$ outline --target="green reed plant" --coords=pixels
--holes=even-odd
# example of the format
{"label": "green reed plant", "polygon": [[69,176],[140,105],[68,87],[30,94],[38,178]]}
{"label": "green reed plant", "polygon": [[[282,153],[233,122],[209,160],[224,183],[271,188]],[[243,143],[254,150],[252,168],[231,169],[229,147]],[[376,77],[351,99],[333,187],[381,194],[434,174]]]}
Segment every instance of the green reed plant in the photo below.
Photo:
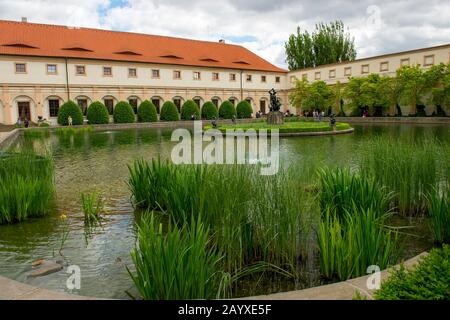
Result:
{"label": "green reed plant", "polygon": [[354,205],[363,210],[372,208],[374,212],[382,214],[386,211],[393,197],[393,192],[387,192],[386,187],[381,187],[374,179],[363,175],[351,172],[349,168],[333,168],[325,167],[317,170],[318,176],[318,184],[319,188],[318,197],[321,209],[332,208],[336,213],[338,217],[342,217],[347,212],[352,210]]}
{"label": "green reed plant", "polygon": [[30,151],[25,153],[21,153],[3,154],[0,158],[0,224],[5,223],[10,223],[23,221],[31,217],[35,217],[45,215],[50,211],[54,194],[54,167],[52,159],[49,155],[42,156]]}
{"label": "green reed plant", "polygon": [[437,189],[433,189],[427,196],[428,212],[430,216],[429,225],[431,232],[436,243],[450,243],[450,190],[448,187],[446,191],[440,194]]}
{"label": "green reed plant", "polygon": [[372,177],[381,185],[386,187],[391,191],[395,192],[394,205],[402,215],[416,215],[426,213],[426,195],[437,185],[448,179],[448,171],[443,170],[442,154],[442,150],[448,150],[448,146],[444,146],[443,143],[434,138],[426,136],[416,140],[401,138],[395,139],[391,137],[382,136],[366,141],[362,147],[363,150],[359,165],[359,169],[362,174]]}
{"label": "green reed plant", "polygon": [[387,215],[380,216],[374,209],[370,208],[364,210],[354,205],[352,210],[347,211],[343,217],[338,215],[335,210],[327,209],[324,213],[318,227],[318,241],[320,256],[320,261],[321,271],[324,276],[330,279],[336,278],[340,280],[345,280],[354,277],[365,275],[368,267],[371,265],[376,265],[383,269],[396,261],[399,250],[396,231],[385,228],[384,222]]}
{"label": "green reed plant", "polygon": [[222,273],[219,269],[219,263],[222,257],[215,246],[211,241],[209,230],[198,220],[193,219],[188,226],[180,227],[170,224],[166,233],[163,233],[162,224],[157,221],[152,213],[149,217],[143,217],[138,227],[138,241],[136,247],[131,253],[136,272],[128,270],[143,299],[207,299],[222,298],[228,284],[230,277]]}
{"label": "green reed plant", "polygon": [[93,130],[92,126],[87,126],[79,128],[71,127],[56,128],[54,131],[56,134],[64,136],[68,136],[76,134],[88,133],[93,131]]}
{"label": "green reed plant", "polygon": [[210,230],[216,244],[224,256],[221,263],[224,270],[234,275],[255,263],[263,261],[283,269],[288,269],[290,274],[296,274],[298,260],[305,248],[305,239],[309,238],[312,219],[308,204],[304,198],[302,180],[295,174],[301,170],[281,171],[275,176],[261,176],[258,166],[234,165],[230,166],[210,165],[175,165],[154,160],[151,164],[138,160],[129,168],[130,173],[129,185],[135,205],[150,209],[158,207],[164,210],[170,217],[171,221],[181,227],[189,222],[191,218],[200,219]]}
{"label": "green reed plant", "polygon": [[23,133],[24,137],[29,138],[39,138],[48,137],[50,134],[50,130],[47,128],[40,129],[34,128],[30,128],[23,131]]}
{"label": "green reed plant", "polygon": [[99,215],[103,212],[104,208],[102,199],[98,193],[99,192],[93,192],[89,193],[80,193],[81,203],[81,207],[84,214],[84,218],[85,222],[90,224],[93,223],[95,224],[101,221],[101,216]]}

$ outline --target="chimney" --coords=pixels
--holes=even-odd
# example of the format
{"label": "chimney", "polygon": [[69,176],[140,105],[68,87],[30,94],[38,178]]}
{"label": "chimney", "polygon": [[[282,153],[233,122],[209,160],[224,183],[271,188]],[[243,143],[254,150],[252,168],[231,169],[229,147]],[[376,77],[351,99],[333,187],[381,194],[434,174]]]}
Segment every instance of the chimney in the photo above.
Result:
{"label": "chimney", "polygon": [[27,23],[27,17],[22,17],[21,20],[22,23]]}
{"label": "chimney", "polygon": [[224,39],[220,39],[219,42],[220,43],[225,43],[225,40]]}

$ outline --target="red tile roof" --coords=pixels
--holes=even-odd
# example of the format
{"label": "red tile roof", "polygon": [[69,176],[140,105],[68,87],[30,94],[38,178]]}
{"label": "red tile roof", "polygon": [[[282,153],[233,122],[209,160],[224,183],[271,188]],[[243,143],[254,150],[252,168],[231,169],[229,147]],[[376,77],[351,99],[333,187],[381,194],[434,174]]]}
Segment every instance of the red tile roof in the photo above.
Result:
{"label": "red tile roof", "polygon": [[275,72],[288,72],[273,65],[242,46],[215,42],[202,41],[162,36],[84,28],[78,28],[72,27],[0,20],[0,54],[13,55],[79,58],[152,63],[207,67],[214,67]]}

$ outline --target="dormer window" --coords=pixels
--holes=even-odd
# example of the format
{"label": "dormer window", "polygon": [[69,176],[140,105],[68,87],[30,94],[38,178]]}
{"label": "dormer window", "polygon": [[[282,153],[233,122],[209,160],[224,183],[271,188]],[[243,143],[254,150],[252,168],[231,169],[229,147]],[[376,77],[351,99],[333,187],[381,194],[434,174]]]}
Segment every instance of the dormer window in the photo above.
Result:
{"label": "dormer window", "polygon": [[75,46],[76,47],[72,47],[62,48],[62,50],[78,51],[81,52],[92,52],[94,51],[86,48]]}
{"label": "dormer window", "polygon": [[2,46],[12,47],[21,48],[37,49],[38,48],[34,46],[29,44],[23,43],[10,43],[6,44],[2,44]]}
{"label": "dormer window", "polygon": [[142,55],[142,54],[129,50],[126,50],[122,51],[114,52],[115,54],[126,55]]}

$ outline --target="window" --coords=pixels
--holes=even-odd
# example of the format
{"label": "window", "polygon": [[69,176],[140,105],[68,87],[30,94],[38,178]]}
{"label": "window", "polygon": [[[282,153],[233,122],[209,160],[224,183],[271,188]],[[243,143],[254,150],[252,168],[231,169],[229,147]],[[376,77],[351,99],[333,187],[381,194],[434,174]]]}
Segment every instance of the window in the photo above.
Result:
{"label": "window", "polygon": [[160,70],[156,69],[152,69],[152,78],[160,78]]}
{"label": "window", "polygon": [[193,79],[196,80],[200,80],[201,78],[201,73],[197,71],[193,72]]}
{"label": "window", "polygon": [[87,106],[88,102],[87,99],[77,99],[77,103],[80,108],[81,109],[83,114],[86,115],[87,111]]}
{"label": "window", "polygon": [[58,116],[59,106],[59,99],[49,99],[48,101],[49,105],[49,109],[50,117],[56,117]]}
{"label": "window", "polygon": [[247,82],[251,82],[252,80],[252,75],[246,75],[246,80]]}
{"label": "window", "polygon": [[381,72],[386,71],[390,70],[389,69],[389,62],[387,61],[383,61],[385,62],[381,62],[380,65],[380,70]]}
{"label": "window", "polygon": [[229,100],[233,105],[234,107],[235,103],[235,99],[234,98],[230,98]]}
{"label": "window", "polygon": [[425,66],[429,66],[434,65],[434,55],[428,55],[424,56],[424,61],[423,65]]}
{"label": "window", "polygon": [[103,76],[112,76],[112,67],[103,67]]}
{"label": "window", "polygon": [[230,81],[236,81],[236,74],[234,73],[230,73],[229,77],[230,75]]}
{"label": "window", "polygon": [[262,114],[265,114],[266,112],[266,101],[264,100],[260,100],[260,110]]}
{"label": "window", "polygon": [[15,72],[18,73],[26,73],[26,64],[24,63],[16,63],[15,66]]}
{"label": "window", "polygon": [[345,67],[344,70],[344,75],[347,76],[351,76],[352,70],[352,68],[350,67]]}
{"label": "window", "polygon": [[212,80],[214,81],[218,81],[219,79],[219,73],[215,72],[213,72],[212,75]]}
{"label": "window", "polygon": [[321,72],[315,72],[315,80],[320,80],[321,78]]}
{"label": "window", "polygon": [[135,114],[137,114],[138,102],[139,101],[135,98],[131,98],[127,101],[129,101],[129,103],[132,107]]}
{"label": "window", "polygon": [[400,65],[403,66],[409,66],[410,64],[410,59],[408,58],[403,58],[402,60],[401,58]]}
{"label": "window", "polygon": [[173,99],[173,101],[178,110],[179,114],[181,111],[181,99],[177,98]]}
{"label": "window", "polygon": [[128,76],[131,77],[137,77],[137,69],[135,68],[129,68],[128,71]]}
{"label": "window", "polygon": [[158,98],[154,98],[153,97],[152,102],[155,106],[158,114],[160,113],[160,99]]}
{"label": "window", "polygon": [[280,83],[280,78],[281,77],[277,76],[276,75],[275,80],[276,83]]}
{"label": "window", "polygon": [[182,71],[176,70],[174,71],[173,72],[173,78],[176,79],[181,79],[181,72]]}
{"label": "window", "polygon": [[86,70],[84,65],[78,65],[74,68],[76,68],[76,75],[86,75]]}
{"label": "window", "polygon": [[266,83],[266,76],[264,75],[261,76],[261,81],[262,83]]}
{"label": "window", "polygon": [[107,108],[110,115],[114,114],[113,113],[114,104],[114,100],[112,99],[104,99],[104,103],[106,107]]}
{"label": "window", "polygon": [[363,65],[361,67],[361,72],[362,74],[366,74],[369,73],[369,65],[367,64]]}
{"label": "window", "polygon": [[216,98],[214,98],[211,100],[212,102],[216,107],[217,109],[219,106],[219,100]]}
{"label": "window", "polygon": [[47,64],[47,74],[53,74],[53,75],[57,74],[57,65],[55,64]]}
{"label": "window", "polygon": [[335,78],[336,77],[336,73],[335,69],[331,69],[333,70],[329,70],[329,78]]}

